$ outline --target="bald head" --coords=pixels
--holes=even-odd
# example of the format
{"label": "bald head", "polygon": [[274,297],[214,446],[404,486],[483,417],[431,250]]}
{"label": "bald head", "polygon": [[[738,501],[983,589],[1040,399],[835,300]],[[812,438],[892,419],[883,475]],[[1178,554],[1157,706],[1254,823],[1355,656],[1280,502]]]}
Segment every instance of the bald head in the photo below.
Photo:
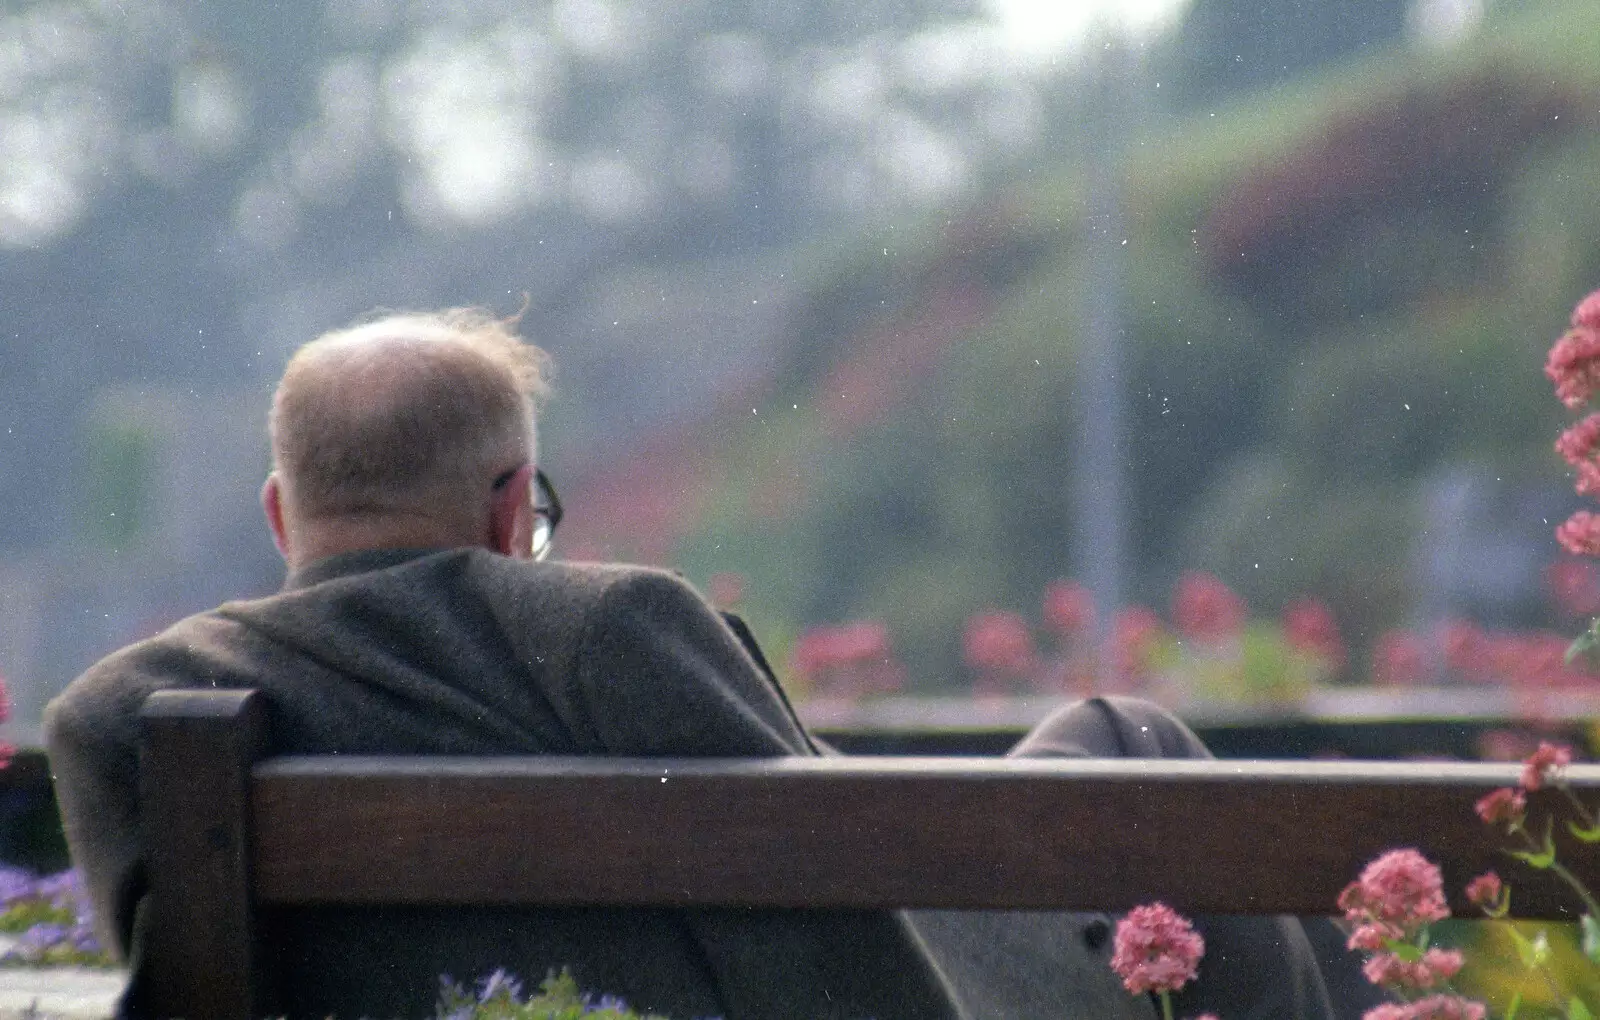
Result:
{"label": "bald head", "polygon": [[299,531],[359,526],[379,532],[422,525],[472,536],[482,533],[491,483],[498,475],[534,460],[534,403],[545,392],[543,353],[517,338],[514,321],[498,320],[478,310],[460,309],[441,312],[391,315],[319,337],[294,354],[275,393],[270,419],[274,474],[286,515]]}

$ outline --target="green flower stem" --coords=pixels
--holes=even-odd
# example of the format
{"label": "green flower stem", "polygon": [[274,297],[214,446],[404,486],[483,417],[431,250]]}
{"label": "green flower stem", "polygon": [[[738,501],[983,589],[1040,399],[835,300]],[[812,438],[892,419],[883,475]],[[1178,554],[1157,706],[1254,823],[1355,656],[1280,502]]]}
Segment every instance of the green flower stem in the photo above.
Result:
{"label": "green flower stem", "polygon": [[1170,993],[1166,991],[1159,992],[1162,1008],[1163,1020],[1173,1020],[1173,1016]]}
{"label": "green flower stem", "polygon": [[1565,881],[1581,898],[1589,915],[1600,919],[1600,905],[1582,882],[1558,861],[1552,861],[1551,870]]}
{"label": "green flower stem", "polygon": [[1555,784],[1575,810],[1587,828],[1594,828],[1598,822],[1595,817],[1572,791],[1566,782]]}

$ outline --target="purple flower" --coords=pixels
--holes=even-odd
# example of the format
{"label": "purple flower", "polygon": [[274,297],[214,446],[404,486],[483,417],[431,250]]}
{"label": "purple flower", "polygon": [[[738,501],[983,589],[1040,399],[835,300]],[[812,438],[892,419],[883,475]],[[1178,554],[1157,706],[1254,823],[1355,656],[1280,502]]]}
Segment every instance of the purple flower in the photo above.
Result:
{"label": "purple flower", "polygon": [[626,1001],[620,997],[612,994],[603,994],[593,1003],[588,1002],[586,997],[584,1007],[584,1014],[611,1011],[624,1014],[628,1008]]}
{"label": "purple flower", "polygon": [[486,1003],[503,995],[508,996],[512,1002],[517,1002],[520,998],[522,990],[521,983],[501,967],[482,980],[478,999],[479,1003]]}
{"label": "purple flower", "polygon": [[6,907],[18,900],[32,896],[36,891],[36,880],[32,873],[24,869],[0,864],[0,908]]}
{"label": "purple flower", "polygon": [[33,925],[22,934],[6,957],[25,963],[40,963],[47,951],[63,942],[66,937],[66,929],[59,925],[47,923]]}
{"label": "purple flower", "polygon": [[87,898],[81,875],[76,869],[70,869],[38,880],[36,890],[38,895],[49,900],[53,906],[59,909],[70,908],[77,908],[79,904],[87,903]]}
{"label": "purple flower", "polygon": [[82,954],[91,955],[99,955],[104,951],[92,926],[80,917],[79,921],[70,930],[67,936],[76,951]]}

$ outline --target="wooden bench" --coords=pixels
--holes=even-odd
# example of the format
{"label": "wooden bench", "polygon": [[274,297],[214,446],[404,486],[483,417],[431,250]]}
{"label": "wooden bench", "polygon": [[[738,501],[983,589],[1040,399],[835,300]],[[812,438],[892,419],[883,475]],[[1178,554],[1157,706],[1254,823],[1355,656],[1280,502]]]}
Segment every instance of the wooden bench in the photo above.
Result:
{"label": "wooden bench", "polygon": [[[681,760],[533,757],[477,758],[308,756],[265,758],[264,702],[254,691],[186,691],[155,694],[144,706],[143,795],[154,919],[149,956],[151,991],[165,1014],[199,1018],[260,1016],[269,979],[256,922],[257,909],[327,905],[598,905],[1119,910],[1159,898],[1186,913],[1331,914],[1339,891],[1379,852],[1399,846],[1418,847],[1442,867],[1452,897],[1472,876],[1494,867],[1514,883],[1516,916],[1575,920],[1573,901],[1547,875],[1534,875],[1503,855],[1500,840],[1472,812],[1477,798],[1518,778],[1513,765],[1185,760],[1031,760],[916,758]],[[1578,849],[1563,857],[1581,877],[1600,889],[1600,855]],[[1600,791],[1600,766],[1573,766],[1571,784],[1593,800]]]}

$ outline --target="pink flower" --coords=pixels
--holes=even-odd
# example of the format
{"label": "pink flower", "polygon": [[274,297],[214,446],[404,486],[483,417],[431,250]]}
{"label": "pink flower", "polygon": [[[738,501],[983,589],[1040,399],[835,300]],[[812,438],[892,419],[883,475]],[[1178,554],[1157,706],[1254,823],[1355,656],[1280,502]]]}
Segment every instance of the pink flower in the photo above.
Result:
{"label": "pink flower", "polygon": [[1600,413],[1592,413],[1587,416],[1561,433],[1555,443],[1555,450],[1571,465],[1576,467],[1592,459],[1600,448]]}
{"label": "pink flower", "polygon": [[1035,649],[1026,619],[1016,613],[997,611],[976,613],[967,620],[963,636],[964,655],[968,665],[976,669],[1021,673],[1031,670],[1036,662]]}
{"label": "pink flower", "polygon": [[1408,935],[1425,925],[1449,917],[1439,869],[1414,849],[1400,849],[1386,852],[1367,866],[1359,878],[1341,892],[1338,902],[1348,921],[1357,925],[1378,924],[1387,929],[1391,926]]}
{"label": "pink flower", "polygon": [[1115,674],[1121,684],[1128,687],[1134,686],[1146,679],[1150,669],[1149,659],[1163,633],[1163,625],[1155,612],[1144,606],[1131,606],[1118,611],[1112,622],[1112,657]]}
{"label": "pink flower", "polygon": [[1518,824],[1524,819],[1526,812],[1526,797],[1521,791],[1510,788],[1502,788],[1494,791],[1479,800],[1475,805],[1475,811],[1486,824],[1494,825],[1503,824],[1508,826]]}
{"label": "pink flower", "polygon": [[1363,1020],[1484,1020],[1485,1008],[1482,1004],[1451,995],[1437,994],[1409,1003],[1385,1003],[1367,1011],[1363,1016]]}
{"label": "pink flower", "polygon": [[1570,409],[1580,408],[1600,386],[1600,329],[1589,325],[1575,326],[1557,340],[1550,350],[1544,372],[1555,387],[1557,397]]}
{"label": "pink flower", "polygon": [[1564,615],[1575,618],[1593,616],[1600,612],[1600,574],[1590,560],[1562,559],[1550,564],[1545,571],[1546,588],[1555,604]]}
{"label": "pink flower", "polygon": [[1499,909],[1504,888],[1502,880],[1495,872],[1489,871],[1471,880],[1465,888],[1465,895],[1468,901],[1488,911]]}
{"label": "pink flower", "polygon": [[1537,750],[1525,760],[1521,780],[1522,787],[1529,791],[1536,791],[1542,788],[1546,781],[1557,779],[1556,773],[1572,762],[1572,752],[1568,747],[1541,742]]}
{"label": "pink flower", "polygon": [[837,697],[852,697],[897,689],[902,684],[904,667],[895,659],[888,627],[880,621],[859,621],[848,623],[813,627],[802,633],[791,649],[788,670],[811,686],[814,692]]}
{"label": "pink flower", "polygon": [[1336,619],[1327,605],[1314,597],[1295,601],[1286,607],[1283,616],[1283,629],[1285,638],[1292,647],[1322,659],[1331,670],[1342,670],[1346,660],[1346,654]]}
{"label": "pink flower", "polygon": [[1395,926],[1386,924],[1368,923],[1356,926],[1348,939],[1347,945],[1349,949],[1372,952],[1384,950],[1390,940],[1397,940],[1404,937],[1404,933]]}
{"label": "pink flower", "polygon": [[1575,307],[1570,320],[1573,327],[1584,327],[1594,329],[1600,329],[1600,290],[1596,290],[1585,297]]}
{"label": "pink flower", "polygon": [[1569,519],[1556,528],[1555,537],[1564,550],[1574,555],[1600,555],[1600,515],[1587,511],[1580,510],[1575,512]]}
{"label": "pink flower", "polygon": [[1483,1004],[1454,995],[1436,994],[1411,1002],[1402,1016],[1402,1020],[1485,1020],[1486,1008]]}
{"label": "pink flower", "polygon": [[1173,620],[1185,636],[1197,641],[1214,641],[1238,635],[1248,615],[1245,605],[1238,595],[1222,581],[1213,575],[1201,572],[1189,572],[1182,576],[1175,587],[1173,599]]}
{"label": "pink flower", "polygon": [[1135,907],[1117,924],[1111,968],[1121,977],[1126,988],[1133,994],[1175,991],[1194,978],[1204,950],[1204,941],[1188,921],[1161,902]]}
{"label": "pink flower", "polygon": [[1461,677],[1479,678],[1489,665],[1491,639],[1481,628],[1466,620],[1447,620],[1439,629],[1439,640],[1442,647],[1445,664],[1451,671]]}
{"label": "pink flower", "polygon": [[1423,680],[1426,673],[1426,656],[1422,641],[1415,633],[1403,630],[1392,630],[1383,634],[1376,643],[1372,655],[1372,675],[1375,683],[1394,686],[1417,684]]}
{"label": "pink flower", "polygon": [[1048,585],[1043,596],[1042,613],[1045,624],[1058,635],[1069,638],[1085,634],[1092,629],[1095,618],[1095,607],[1092,594],[1084,585],[1068,580],[1057,580]]}
{"label": "pink flower", "polygon": [[1447,981],[1460,971],[1464,961],[1461,953],[1449,950],[1429,949],[1417,961],[1407,961],[1392,953],[1379,953],[1369,958],[1363,966],[1363,972],[1371,983],[1393,988],[1428,989]]}
{"label": "pink flower", "polygon": [[1555,442],[1555,449],[1577,472],[1575,487],[1579,493],[1592,494],[1600,491],[1600,464],[1595,459],[1600,450],[1600,413],[1592,413],[1562,432]]}

